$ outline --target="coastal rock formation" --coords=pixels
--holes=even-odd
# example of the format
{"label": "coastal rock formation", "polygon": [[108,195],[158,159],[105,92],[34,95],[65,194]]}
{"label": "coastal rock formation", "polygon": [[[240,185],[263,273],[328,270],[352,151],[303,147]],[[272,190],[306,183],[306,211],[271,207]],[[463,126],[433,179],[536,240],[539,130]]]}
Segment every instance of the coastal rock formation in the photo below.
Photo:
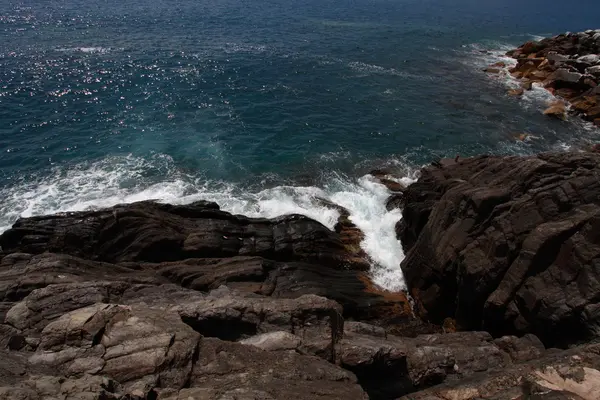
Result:
{"label": "coastal rock formation", "polygon": [[[385,292],[373,291],[364,272],[365,260],[358,257],[353,245],[351,249],[341,233],[331,231],[321,224],[304,216],[292,215],[272,220],[247,218],[220,211],[216,203],[200,202],[184,206],[175,206],[150,202],[141,202],[98,211],[71,213],[53,216],[22,219],[0,237],[0,245],[4,253],[13,253],[2,259],[12,267],[0,272],[0,283],[6,274],[5,308],[12,299],[19,300],[33,288],[71,280],[97,280],[112,274],[119,274],[121,280],[149,280],[153,282],[171,282],[194,290],[207,291],[225,285],[246,292],[276,297],[297,297],[303,294],[314,294],[328,297],[341,303],[344,308],[344,315],[369,319],[412,319],[407,298],[401,296],[389,297]],[[27,272],[27,280],[19,283],[20,275],[14,271]],[[72,278],[74,272],[86,278]]]}
{"label": "coastal rock formation", "polygon": [[273,219],[253,219],[222,212],[215,203],[202,202],[180,206],[143,202],[101,210],[22,219],[0,237],[0,398],[34,400],[61,399],[133,400],[236,399],[489,399],[520,398],[595,399],[600,383],[600,350],[594,343],[562,351],[545,347],[573,345],[598,336],[600,289],[597,268],[600,246],[600,153],[570,153],[520,157],[480,157],[439,161],[424,169],[418,182],[406,188],[386,173],[379,176],[392,191],[387,207],[403,207],[404,217],[397,228],[408,254],[402,266],[416,304],[414,310],[405,293],[388,293],[372,285],[365,271],[363,255],[355,248],[361,233],[341,209],[339,226],[333,231],[306,217],[290,216]]}
{"label": "coastal rock formation", "polygon": [[[580,33],[568,33],[536,41],[528,42],[516,49],[506,53],[517,60],[517,64],[508,71],[515,77],[522,80],[523,88],[530,90],[533,83],[539,84],[554,94],[570,103],[572,112],[595,124],[600,126],[600,30],[590,30]],[[556,105],[551,105],[544,114],[561,117],[565,113],[557,112]]]}
{"label": "coastal rock formation", "polygon": [[215,203],[199,202],[184,207],[144,202],[95,211],[22,219],[0,237],[2,251],[0,265],[0,341],[7,364],[0,362],[0,392],[3,398],[103,398],[126,399],[199,397],[213,399],[238,398],[367,398],[352,372],[337,366],[345,318],[356,318],[388,325],[418,324],[403,293],[390,295],[372,286],[364,271],[364,260],[360,260],[341,233],[330,230],[317,222],[299,215],[272,219],[251,219],[222,212]]}
{"label": "coastal rock formation", "polygon": [[598,345],[590,345],[562,352],[548,352],[543,358],[530,362],[516,364],[490,374],[482,374],[459,382],[444,384],[416,393],[401,398],[401,400],[466,400],[479,399],[494,400],[517,399],[566,400],[597,400],[600,387],[600,349]]}
{"label": "coastal rock formation", "polygon": [[402,266],[407,283],[420,308],[420,314],[439,324],[446,318],[453,318],[460,329],[483,329],[495,335],[535,333],[548,346],[562,346],[582,342],[600,334],[600,269],[600,155],[593,153],[559,153],[525,157],[495,157],[481,156],[458,161],[444,160],[439,165],[423,169],[419,181],[408,188],[404,195],[404,217],[399,226],[399,232],[407,254]]}

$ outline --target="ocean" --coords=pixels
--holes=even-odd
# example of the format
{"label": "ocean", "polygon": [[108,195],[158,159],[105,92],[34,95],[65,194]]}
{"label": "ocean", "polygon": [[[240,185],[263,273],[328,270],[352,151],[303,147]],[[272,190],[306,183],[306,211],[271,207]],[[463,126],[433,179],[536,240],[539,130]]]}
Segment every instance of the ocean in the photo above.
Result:
{"label": "ocean", "polygon": [[202,199],[217,201],[224,210],[245,215],[271,217],[292,213],[305,214],[332,228],[338,217],[337,211],[325,208],[318,198],[326,198],[349,209],[353,221],[366,234],[362,245],[371,258],[373,281],[394,291],[405,287],[399,267],[404,255],[393,230],[401,211],[385,209],[387,190],[367,175],[371,169],[384,167],[395,171],[407,185],[417,177],[417,168],[438,157],[483,154],[524,154],[581,147],[597,141],[599,130],[574,118],[562,123],[540,114],[550,95],[538,88],[517,99],[506,94],[516,83],[506,76],[490,76],[481,70],[490,63],[506,59],[502,54],[525,41],[568,31],[597,28],[600,2],[593,0],[569,3],[541,1],[343,0],[318,1],[264,0],[108,0],[100,2],[85,0],[2,0],[0,8],[0,232],[8,229],[17,218],[74,210],[84,210],[149,199],[183,204]]}

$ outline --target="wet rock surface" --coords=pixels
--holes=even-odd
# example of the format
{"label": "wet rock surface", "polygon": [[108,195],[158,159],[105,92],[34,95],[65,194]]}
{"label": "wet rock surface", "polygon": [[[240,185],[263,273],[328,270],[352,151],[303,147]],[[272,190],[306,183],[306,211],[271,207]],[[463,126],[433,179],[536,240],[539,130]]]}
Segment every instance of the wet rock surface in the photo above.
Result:
{"label": "wet rock surface", "polygon": [[[566,101],[570,106],[569,110],[559,103],[555,104],[549,104],[544,114],[564,120],[567,111],[579,115],[586,120],[600,126],[600,30],[590,30],[579,33],[567,33],[536,41],[528,42],[506,54],[517,60],[517,64],[508,70],[511,75],[521,80],[525,89],[531,90],[534,83],[545,88],[558,97]],[[486,72],[501,73],[501,69],[497,69]]]}
{"label": "wet rock surface", "polygon": [[501,399],[595,399],[600,385],[600,352],[594,343],[559,351],[545,347],[575,345],[598,338],[596,257],[600,252],[599,226],[600,216],[600,153],[569,153],[522,157],[482,157],[440,161],[422,170],[418,183],[402,188],[387,172],[379,174],[392,193],[387,207],[402,207],[404,216],[397,229],[408,255],[402,265],[415,304],[403,293],[388,293],[374,286],[367,275],[364,255],[358,250],[362,236],[344,211],[334,232],[306,217],[290,216],[273,219],[252,219],[221,212],[215,203],[202,202],[183,207],[144,202],[102,210],[23,219],[0,237],[0,399],[172,399]]}

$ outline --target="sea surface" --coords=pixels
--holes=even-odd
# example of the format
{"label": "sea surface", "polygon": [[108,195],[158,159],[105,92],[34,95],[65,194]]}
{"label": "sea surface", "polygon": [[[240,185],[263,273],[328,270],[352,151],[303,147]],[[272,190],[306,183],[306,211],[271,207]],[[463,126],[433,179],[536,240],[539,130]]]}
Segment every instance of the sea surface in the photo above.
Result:
{"label": "sea surface", "polygon": [[367,234],[362,246],[371,257],[374,282],[393,291],[404,286],[399,264],[404,256],[393,231],[401,212],[384,209],[388,191],[366,174],[374,167],[392,168],[410,184],[420,166],[438,157],[482,154],[523,154],[580,147],[598,140],[598,130],[575,119],[559,123],[540,114],[550,96],[539,88],[518,99],[507,95],[507,89],[516,83],[506,76],[490,77],[481,68],[503,58],[504,52],[526,41],[563,32],[599,28],[600,2],[596,0],[563,1],[521,0],[489,1],[473,0],[103,0],[1,0],[0,5],[0,232],[8,229],[17,218],[73,210],[83,210],[148,199],[181,203],[204,199],[217,201],[225,211],[270,217],[291,213],[305,214],[332,228],[339,215],[317,201],[321,196],[349,208],[353,221]]}

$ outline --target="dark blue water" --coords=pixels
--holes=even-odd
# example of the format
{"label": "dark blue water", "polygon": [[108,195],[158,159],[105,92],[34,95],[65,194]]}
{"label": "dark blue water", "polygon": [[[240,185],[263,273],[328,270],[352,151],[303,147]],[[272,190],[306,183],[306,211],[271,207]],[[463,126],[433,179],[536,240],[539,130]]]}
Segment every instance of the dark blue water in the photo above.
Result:
{"label": "dark blue water", "polygon": [[[597,131],[577,121],[557,122],[540,115],[546,98],[540,89],[519,100],[506,95],[508,79],[493,79],[480,70],[505,51],[538,35],[599,28],[600,2],[591,0],[566,3],[557,1],[393,0],[317,1],[263,0],[127,0],[3,1],[0,5],[0,224],[3,230],[19,216],[95,207],[150,198],[183,202],[201,198],[217,199],[228,211],[271,216],[289,212],[303,212],[331,225],[337,216],[317,205],[315,197],[330,197],[346,205],[375,242],[385,239],[394,247],[393,222],[400,217],[382,208],[386,193],[361,176],[372,167],[387,165],[409,172],[434,157],[488,153],[529,153],[578,145],[595,140]],[[402,254],[388,249],[378,263],[392,266]],[[377,243],[364,244],[373,252],[383,252]],[[523,132],[533,135],[525,142],[514,139]]]}

